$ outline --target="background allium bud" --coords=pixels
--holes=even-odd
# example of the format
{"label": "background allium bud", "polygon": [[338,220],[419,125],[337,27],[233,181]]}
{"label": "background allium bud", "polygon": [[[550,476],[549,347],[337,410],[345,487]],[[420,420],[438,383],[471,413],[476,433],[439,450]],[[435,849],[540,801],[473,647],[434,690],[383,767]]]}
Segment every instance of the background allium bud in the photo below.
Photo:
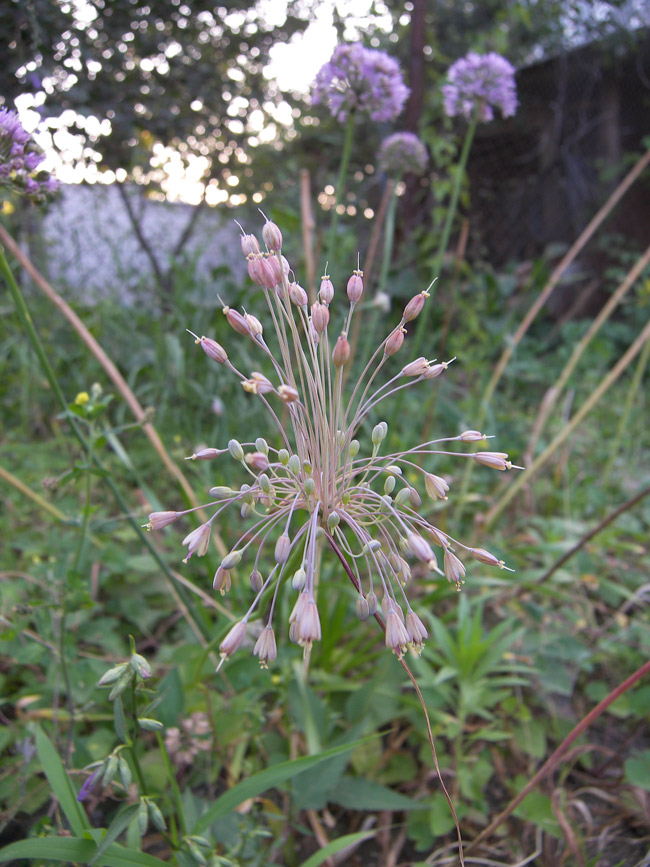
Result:
{"label": "background allium bud", "polygon": [[381,144],[378,155],[378,159],[381,170],[392,176],[398,177],[408,173],[422,175],[426,168],[428,160],[428,154],[425,146],[416,134],[405,132],[397,132],[386,138]]}
{"label": "background allium bud", "polygon": [[342,367],[348,360],[350,356],[350,345],[346,336],[343,334],[338,338],[333,351],[332,358],[334,366],[338,368]]}

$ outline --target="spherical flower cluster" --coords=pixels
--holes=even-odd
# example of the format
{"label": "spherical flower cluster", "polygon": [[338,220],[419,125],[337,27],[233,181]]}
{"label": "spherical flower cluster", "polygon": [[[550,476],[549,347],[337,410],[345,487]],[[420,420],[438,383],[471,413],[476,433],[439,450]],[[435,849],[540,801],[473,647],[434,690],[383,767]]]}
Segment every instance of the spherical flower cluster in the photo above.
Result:
{"label": "spherical flower cluster", "polygon": [[36,201],[42,201],[48,193],[58,190],[58,183],[46,173],[34,174],[44,157],[22,125],[16,112],[4,108],[0,110],[0,185],[26,195]]}
{"label": "spherical flower cluster", "polygon": [[493,52],[483,55],[471,52],[467,56],[458,60],[450,67],[447,78],[448,82],[442,88],[445,112],[450,117],[463,115],[470,120],[477,109],[479,121],[491,121],[494,117],[494,109],[498,108],[504,117],[512,116],[516,113],[517,103],[514,67],[503,57]]}
{"label": "spherical flower cluster", "polygon": [[[289,622],[289,639],[307,649],[322,636],[317,596],[328,591],[319,575],[322,548],[334,555],[356,591],[355,611],[362,621],[373,615],[384,628],[386,645],[400,657],[409,648],[419,653],[427,636],[426,626],[410,605],[405,589],[413,576],[423,572],[443,576],[460,590],[466,571],[465,558],[504,569],[504,563],[487,550],[469,547],[432,523],[421,510],[423,494],[434,500],[447,500],[450,482],[422,466],[438,456],[449,455],[502,471],[512,468],[507,454],[484,450],[486,435],[473,429],[397,451],[386,449],[387,421],[372,419],[382,401],[419,383],[426,387],[447,371],[450,363],[420,357],[396,366],[394,357],[403,349],[407,327],[418,318],[429,295],[427,289],[411,297],[395,327],[379,343],[357,380],[345,388],[344,368],[351,363],[351,347],[347,337],[355,310],[364,293],[363,273],[356,269],[347,281],[341,327],[333,329],[334,286],[328,274],[322,277],[317,299],[310,303],[306,292],[295,280],[282,251],[282,236],[277,226],[267,221],[262,234],[266,251],[254,235],[242,234],[241,243],[251,279],[262,289],[274,329],[270,346],[260,319],[224,305],[223,311],[232,330],[252,344],[241,355],[248,360],[254,348],[264,369],[242,372],[233,361],[229,351],[211,337],[192,335],[209,359],[238,378],[244,390],[264,405],[275,429],[274,445],[261,436],[230,440],[225,448],[200,448],[188,460],[231,459],[241,466],[247,480],[238,489],[220,483],[210,489],[211,502],[199,508],[215,510],[209,519],[184,537],[187,558],[207,554],[213,525],[227,508],[236,507],[247,525],[238,541],[223,558],[214,576],[213,589],[223,594],[231,588],[232,571],[248,564],[253,600],[246,614],[232,627],[219,646],[223,662],[244,643],[251,619],[259,607],[266,609],[253,651],[264,667],[278,656],[273,620],[279,588],[289,584],[296,596]],[[159,530],[197,509],[151,512],[147,528]],[[448,449],[450,443],[474,445],[468,453]]]}
{"label": "spherical flower cluster", "polygon": [[399,115],[409,94],[409,89],[405,86],[399,64],[394,58],[379,50],[368,49],[359,44],[338,45],[329,61],[317,72],[312,94],[312,104],[324,104],[338,121],[343,122],[352,114],[365,114],[375,121],[392,121]]}
{"label": "spherical flower cluster", "polygon": [[426,148],[422,141],[415,134],[407,132],[399,132],[391,135],[382,142],[378,155],[378,159],[381,170],[392,176],[399,176],[409,173],[421,175],[425,172],[428,160],[428,156]]}

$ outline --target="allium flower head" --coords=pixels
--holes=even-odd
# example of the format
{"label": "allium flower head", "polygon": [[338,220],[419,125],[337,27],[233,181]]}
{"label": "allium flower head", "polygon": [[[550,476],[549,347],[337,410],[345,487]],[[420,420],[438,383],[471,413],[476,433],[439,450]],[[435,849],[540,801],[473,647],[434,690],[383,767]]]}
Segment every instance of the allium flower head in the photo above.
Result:
{"label": "allium flower head", "polygon": [[515,77],[515,69],[504,57],[493,52],[483,55],[471,52],[467,56],[456,61],[449,69],[446,83],[442,88],[445,112],[450,117],[462,115],[470,120],[477,108],[479,112],[478,119],[482,121],[491,121],[494,117],[494,109],[498,108],[504,117],[515,115],[517,104]]}
{"label": "allium flower head", "polygon": [[392,176],[400,176],[404,174],[411,173],[422,176],[426,168],[428,160],[428,156],[426,148],[422,141],[415,134],[407,132],[399,132],[391,135],[383,141],[379,149],[378,158],[380,167],[383,171]]}
{"label": "allium flower head", "polygon": [[[513,467],[505,453],[483,451],[486,436],[473,429],[392,452],[386,445],[388,423],[376,417],[381,404],[403,389],[430,388],[430,381],[446,372],[450,362],[435,363],[423,357],[401,362],[393,357],[404,350],[406,327],[417,318],[430,294],[425,289],[407,303],[399,320],[377,345],[357,381],[344,388],[344,371],[351,363],[351,348],[347,337],[363,288],[362,271],[355,269],[340,296],[342,310],[334,311],[335,289],[329,276],[323,277],[318,299],[310,305],[296,289],[277,247],[278,234],[267,222],[265,236],[274,248],[263,251],[253,236],[244,235],[242,247],[252,277],[263,274],[261,285],[275,335],[268,343],[263,328],[245,328],[246,315],[224,305],[223,312],[237,342],[247,343],[239,357],[253,357],[263,371],[244,372],[237,367],[235,347],[228,344],[227,350],[209,338],[194,336],[210,360],[233,374],[252,400],[260,401],[270,416],[273,437],[247,435],[245,442],[232,438],[225,448],[200,448],[191,459],[233,461],[240,465],[244,483],[238,488],[218,484],[210,489],[211,502],[200,508],[213,510],[207,521],[183,538],[189,554],[206,555],[212,523],[228,508],[238,508],[245,523],[242,534],[218,566],[212,587],[223,594],[231,587],[231,570],[247,568],[254,598],[247,612],[230,630],[219,647],[223,662],[245,644],[249,620],[263,605],[266,621],[252,650],[264,667],[277,656],[273,618],[280,586],[296,596],[289,620],[289,638],[308,650],[328,624],[321,624],[317,596],[328,592],[322,576],[319,583],[320,547],[332,555],[357,592],[354,608],[360,620],[375,616],[383,626],[387,646],[400,656],[409,648],[420,653],[428,630],[410,606],[405,590],[422,572],[444,576],[459,589],[467,572],[464,558],[505,569],[504,563],[485,549],[472,549],[437,527],[421,512],[422,498],[446,500],[450,482],[421,467],[438,456],[449,455],[503,471]],[[193,510],[152,512],[148,527],[160,529]],[[442,568],[434,549],[441,549]]]}
{"label": "allium flower head", "polygon": [[318,72],[313,86],[312,99],[313,104],[323,103],[338,121],[345,122],[352,113],[365,114],[375,121],[392,121],[399,115],[409,94],[409,89],[405,86],[399,64],[396,60],[382,51],[366,48],[357,43],[338,45],[330,60]]}
{"label": "allium flower head", "polygon": [[58,190],[58,183],[43,171],[36,177],[34,173],[45,157],[34,143],[22,125],[16,112],[5,108],[0,108],[0,185],[27,196],[36,201],[42,201],[48,193]]}

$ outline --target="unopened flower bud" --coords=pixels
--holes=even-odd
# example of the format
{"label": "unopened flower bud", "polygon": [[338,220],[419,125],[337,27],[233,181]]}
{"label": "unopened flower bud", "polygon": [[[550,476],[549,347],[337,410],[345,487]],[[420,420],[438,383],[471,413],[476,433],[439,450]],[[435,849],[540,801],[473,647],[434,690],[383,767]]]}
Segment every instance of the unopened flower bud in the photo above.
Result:
{"label": "unopened flower bud", "polygon": [[142,655],[135,653],[130,658],[130,665],[136,673],[141,679],[147,679],[151,677],[152,671],[149,663]]}
{"label": "unopened flower bud", "polygon": [[117,681],[129,667],[129,663],[121,663],[108,670],[103,674],[98,682],[98,686],[104,686],[109,685]]}
{"label": "unopened flower bud", "polygon": [[389,357],[397,353],[403,344],[406,331],[403,327],[398,327],[388,337],[384,346],[384,355]]}
{"label": "unopened flower bud", "polygon": [[285,384],[278,386],[277,393],[284,403],[293,403],[299,399],[299,395],[297,390],[292,386]]}
{"label": "unopened flower bud", "polygon": [[262,230],[262,234],[264,242],[270,251],[280,251],[282,247],[282,235],[280,230],[274,222],[267,220],[264,225]]}
{"label": "unopened flower bud", "polygon": [[145,525],[148,530],[157,530],[165,527],[174,522],[178,517],[180,513],[173,511],[161,511],[159,512],[154,512],[149,514],[149,523]]}
{"label": "unopened flower bud", "polygon": [[352,459],[359,453],[360,448],[360,444],[358,440],[354,439],[350,442],[349,449],[349,455]]}
{"label": "unopened flower bud", "polygon": [[410,492],[409,488],[405,487],[406,488],[401,488],[395,497],[394,502],[397,507],[402,507],[409,503],[410,503]]}
{"label": "unopened flower bud", "polygon": [[213,339],[203,336],[194,342],[199,344],[207,356],[219,364],[224,364],[228,358],[227,354],[223,347]]}
{"label": "unopened flower bud", "polygon": [[344,366],[350,357],[350,345],[344,332],[342,333],[337,340],[332,355],[332,360],[335,367],[340,368]]}
{"label": "unopened flower bud", "polygon": [[423,375],[425,380],[431,380],[436,378],[442,374],[448,367],[448,363],[444,362],[430,365]]}
{"label": "unopened flower bud", "polygon": [[486,452],[481,452],[473,455],[476,462],[482,465],[503,471],[507,469],[511,469],[512,465],[508,458],[508,453]]}
{"label": "unopened flower bud", "polygon": [[394,476],[389,476],[386,480],[384,484],[384,494],[392,494],[395,488],[396,484],[396,480]]}
{"label": "unopened flower bud", "polygon": [[426,563],[434,558],[433,552],[430,546],[423,537],[415,533],[410,533],[407,539],[408,547],[415,557],[421,561]]}
{"label": "unopened flower bud", "polygon": [[376,594],[372,591],[365,596],[369,609],[369,615],[374,616],[378,609],[378,602]]}
{"label": "unopened flower bud", "polygon": [[339,526],[340,522],[340,516],[336,511],[332,511],[328,517],[327,522],[329,531],[332,532],[335,528]]}
{"label": "unopened flower bud", "polygon": [[429,293],[426,291],[421,292],[412,298],[410,300],[405,307],[402,316],[403,320],[408,322],[413,320],[418,317],[423,307],[425,300],[429,297]]}
{"label": "unopened flower bud", "polygon": [[240,562],[242,558],[241,552],[237,550],[233,550],[224,557],[221,562],[221,568],[228,571],[236,567]]}
{"label": "unopened flower bud", "polygon": [[240,621],[233,626],[220,645],[220,654],[222,658],[222,663],[225,658],[232,656],[238,648],[245,637],[247,625],[246,621]]}
{"label": "unopened flower bud", "polygon": [[311,318],[315,331],[320,334],[326,330],[329,322],[329,310],[323,303],[315,302],[311,308]]}
{"label": "unopened flower bud", "polygon": [[308,297],[306,291],[298,283],[294,282],[289,285],[289,296],[291,301],[297,306],[306,309],[308,302]]}
{"label": "unopened flower bud", "polygon": [[459,435],[460,441],[468,443],[486,440],[486,436],[480,432],[475,430],[467,430]]}
{"label": "unopened flower bud", "polygon": [[258,437],[255,441],[255,446],[256,450],[263,453],[268,455],[269,449],[268,444],[264,438]]}
{"label": "unopened flower bud", "polygon": [[277,540],[275,547],[274,555],[276,562],[280,565],[284,564],[288,559],[291,551],[291,541],[289,536],[284,532]]}
{"label": "unopened flower bud", "polygon": [[373,429],[371,438],[374,445],[379,445],[387,435],[388,426],[386,422],[382,421],[375,425]]}
{"label": "unopened flower bud", "polygon": [[226,306],[221,310],[225,315],[228,322],[235,331],[240,334],[246,336],[251,336],[250,329],[245,317],[236,310],[227,306]]}
{"label": "unopened flower bud", "polygon": [[243,234],[241,237],[241,246],[243,254],[246,256],[260,252],[260,246],[256,237],[251,234]]}
{"label": "unopened flower bud", "polygon": [[251,588],[256,594],[260,592],[264,584],[263,577],[258,569],[254,569],[251,573],[249,577],[250,584]]}
{"label": "unopened flower bud", "polygon": [[310,477],[305,481],[304,486],[305,493],[309,496],[313,495],[316,487],[314,479]]}
{"label": "unopened flower bud", "polygon": [[[282,285],[283,277],[288,271],[283,271],[283,267],[275,255],[271,255],[266,261],[266,263],[273,286],[268,288],[273,288]],[[283,262],[287,262],[282,256]]]}
{"label": "unopened flower bud", "polygon": [[304,568],[300,567],[294,574],[292,577],[292,586],[295,591],[300,591],[304,588],[306,580],[306,572]]}
{"label": "unopened flower bud", "polygon": [[350,303],[354,305],[359,301],[363,293],[363,272],[359,270],[355,270],[349,279],[347,285],[347,293]]}
{"label": "unopened flower bud", "polygon": [[487,550],[480,548],[474,548],[470,550],[471,556],[478,561],[487,565],[496,566],[502,570],[504,567],[504,561],[500,560]]}
{"label": "unopened flower bud", "polygon": [[330,278],[326,275],[324,275],[321,280],[319,291],[319,300],[327,306],[331,303],[334,293],[334,288]]}
{"label": "unopened flower bud", "polygon": [[357,617],[363,622],[368,620],[370,615],[369,606],[367,600],[363,596],[359,596],[356,601],[355,607],[356,611]]}
{"label": "unopened flower bud", "polygon": [[240,443],[235,439],[231,439],[228,443],[228,449],[233,459],[240,462],[244,460],[244,452],[242,447]]}
{"label": "unopened flower bud", "polygon": [[187,460],[211,460],[224,453],[225,450],[213,448],[207,448],[198,450],[189,457],[185,458]]}
{"label": "unopened flower bud", "polygon": [[244,318],[248,326],[249,332],[253,337],[257,337],[263,335],[263,328],[262,324],[258,318],[251,314],[245,312]]}
{"label": "unopened flower bud", "polygon": [[228,499],[234,495],[233,489],[227,486],[216,486],[209,489],[209,494],[217,499]]}
{"label": "unopened flower bud", "polygon": [[263,472],[269,468],[269,461],[267,456],[260,452],[246,454],[245,461],[254,470],[258,472]]}
{"label": "unopened flower bud", "polygon": [[278,459],[280,463],[284,466],[288,464],[290,456],[288,451],[285,449],[280,449],[278,452]]}
{"label": "unopened flower bud", "polygon": [[429,366],[425,357],[421,356],[408,364],[401,371],[402,375],[408,377],[412,377],[423,376],[427,371]]}
{"label": "unopened flower bud", "polygon": [[295,454],[290,457],[288,464],[288,468],[294,475],[298,475],[301,466],[300,462],[300,458]]}

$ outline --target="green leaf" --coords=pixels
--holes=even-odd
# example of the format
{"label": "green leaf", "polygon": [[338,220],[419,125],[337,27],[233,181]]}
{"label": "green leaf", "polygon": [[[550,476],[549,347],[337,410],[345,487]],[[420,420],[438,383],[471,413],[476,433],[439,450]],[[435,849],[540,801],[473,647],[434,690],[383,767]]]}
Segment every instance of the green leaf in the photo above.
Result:
{"label": "green leaf", "polygon": [[278,786],[302,772],[315,767],[319,764],[333,757],[352,750],[360,744],[365,742],[371,738],[367,738],[332,748],[316,755],[303,757],[278,764],[257,773],[234,786],[221,796],[199,820],[192,832],[198,834],[207,829],[213,822],[232,811],[240,804],[249,798],[257,796],[267,790]]}
{"label": "green leaf", "polygon": [[422,809],[424,805],[418,803],[398,792],[376,782],[359,777],[344,776],[337,787],[330,795],[330,800],[348,809],[373,811],[378,810],[403,810]]}
{"label": "green leaf", "polygon": [[330,856],[339,852],[346,847],[351,846],[368,839],[374,836],[375,831],[364,831],[345,835],[332,841],[326,846],[315,853],[300,865],[300,867],[318,867]]}
{"label": "green leaf", "polygon": [[[50,861],[75,862],[81,864],[89,864],[96,852],[96,844],[91,840],[68,837],[50,837],[48,838],[34,838],[14,843],[0,850],[0,863],[20,859],[42,859]],[[163,867],[166,863],[150,855],[112,843],[98,861],[98,867]]]}
{"label": "green leaf", "polygon": [[645,750],[626,760],[624,766],[625,778],[629,783],[643,789],[650,791],[650,750]]}
{"label": "green leaf", "polygon": [[43,770],[58,801],[74,833],[78,836],[82,836],[86,830],[90,830],[91,826],[83,808],[77,800],[77,794],[70,780],[56,749],[40,727],[36,727],[36,741],[38,754]]}
{"label": "green leaf", "polygon": [[106,852],[109,847],[127,827],[139,809],[139,804],[134,804],[117,814],[107,830],[105,835],[100,842],[94,855],[88,862],[89,867],[97,862],[102,855]]}

